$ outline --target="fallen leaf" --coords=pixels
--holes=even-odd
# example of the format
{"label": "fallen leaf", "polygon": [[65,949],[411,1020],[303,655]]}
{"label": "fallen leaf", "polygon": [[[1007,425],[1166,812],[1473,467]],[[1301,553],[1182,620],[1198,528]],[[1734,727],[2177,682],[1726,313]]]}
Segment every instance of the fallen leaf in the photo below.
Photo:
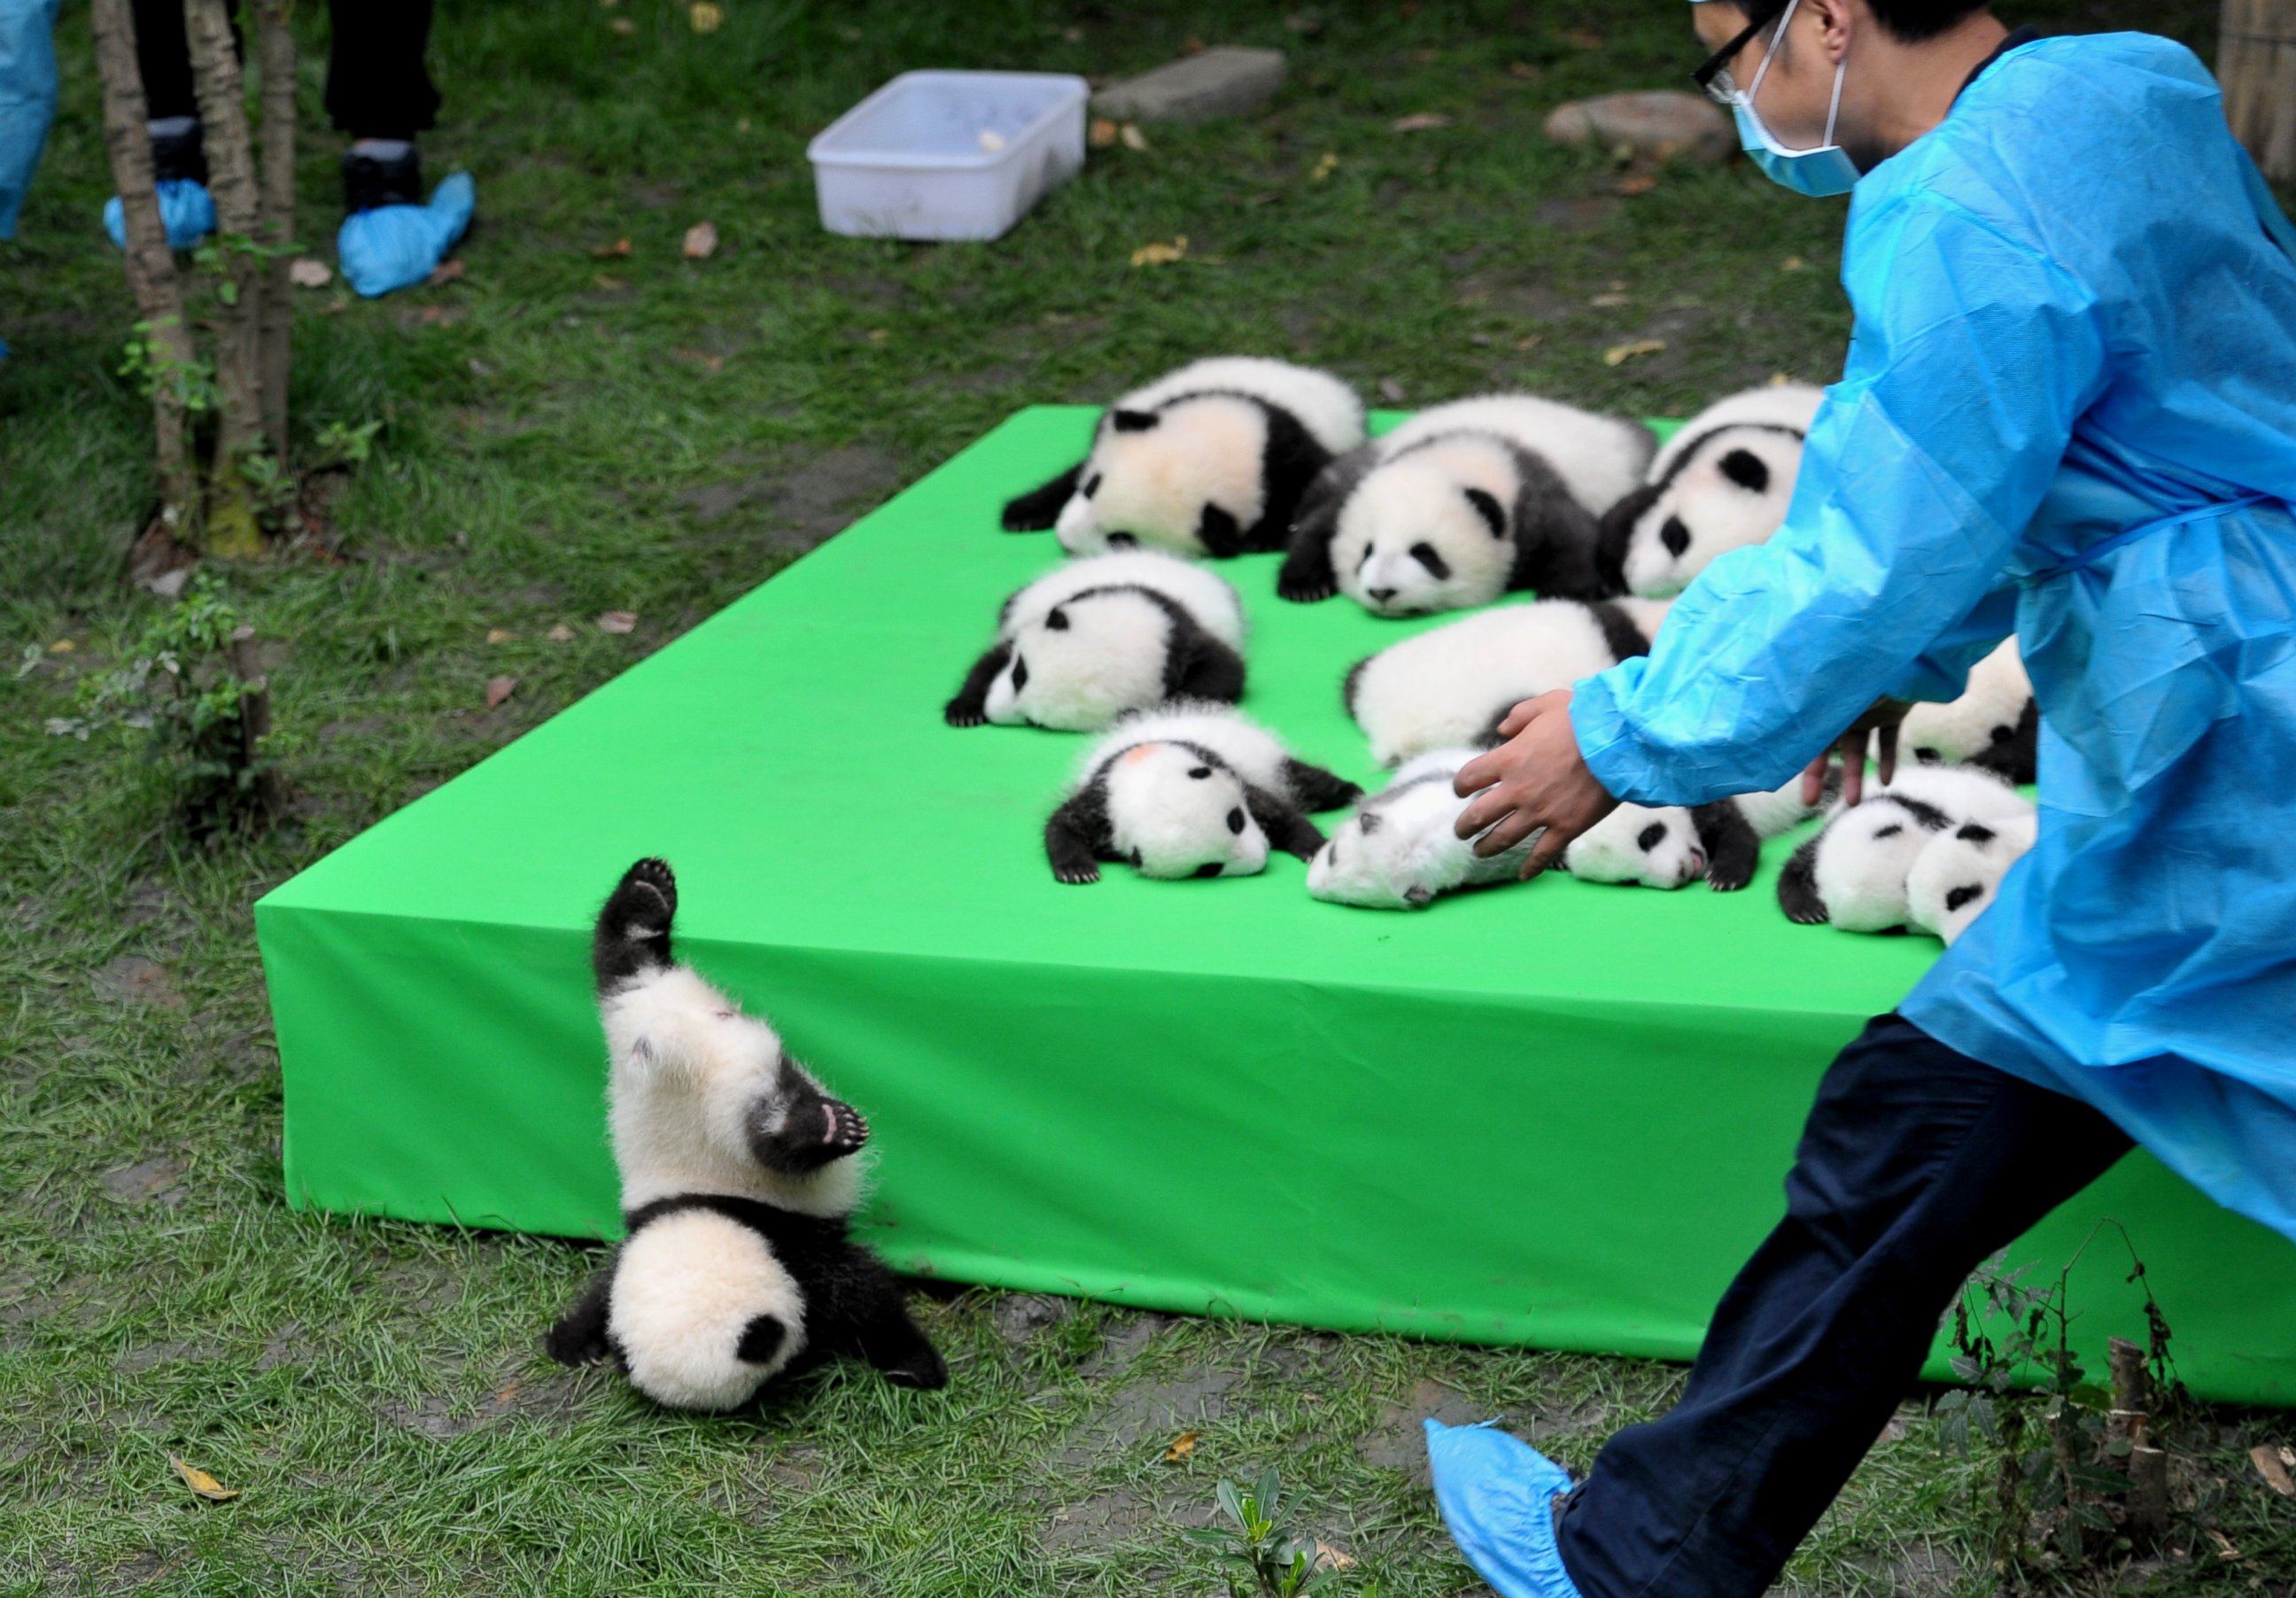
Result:
{"label": "fallen leaf", "polygon": [[301,258],[291,262],[289,270],[290,282],[299,287],[316,289],[325,287],[332,279],[332,271],[324,262],[312,258]]}
{"label": "fallen leaf", "polygon": [[601,632],[611,635],[626,635],[634,631],[637,619],[636,613],[625,611],[610,611],[598,615],[595,624]]}
{"label": "fallen leaf", "polygon": [[1179,1434],[1164,1451],[1162,1457],[1163,1463],[1182,1463],[1188,1459],[1197,1448],[1201,1437],[1200,1432],[1190,1430]]}
{"label": "fallen leaf", "polygon": [[1310,9],[1287,13],[1283,19],[1283,24],[1290,30],[1305,37],[1320,32],[1324,25],[1321,13]]}
{"label": "fallen leaf", "polygon": [[2280,1452],[2271,1446],[2259,1444],[2251,1450],[2251,1458],[2259,1472],[2272,1489],[2284,1497],[2296,1498],[2296,1479],[2292,1479],[2287,1465],[2282,1460]]}
{"label": "fallen leaf", "polygon": [[1405,116],[1398,119],[1390,124],[1390,132],[1405,133],[1440,128],[1450,125],[1452,119],[1447,114],[1437,112],[1421,112]]}
{"label": "fallen leaf", "polygon": [[570,641],[575,636],[573,630],[562,622],[554,626],[545,635],[548,640],[554,643],[562,643]]}
{"label": "fallen leaf", "polygon": [[459,258],[452,258],[441,262],[426,276],[424,287],[436,287],[461,279],[466,273],[465,264]]}
{"label": "fallen leaf", "polygon": [[169,1455],[170,1465],[182,1481],[197,1496],[206,1501],[217,1503],[227,1502],[240,1496],[240,1490],[225,1487],[216,1478],[205,1471],[189,1464],[178,1456]]}
{"label": "fallen leaf", "polygon": [[77,645],[72,639],[68,637],[56,640],[48,646],[48,652],[52,654],[66,654],[75,651]]}
{"label": "fallen leaf", "polygon": [[486,642],[492,646],[513,640],[516,636],[516,633],[497,627],[489,629],[486,636]]}
{"label": "fallen leaf", "polygon": [[1192,34],[1186,37],[1182,45],[1183,54],[1193,54],[1201,53],[1207,47],[1203,40],[1199,37]]}
{"label": "fallen leaf", "polygon": [[1532,333],[1519,339],[1513,347],[1518,351],[1528,351],[1538,346],[1543,340],[1543,334]]}
{"label": "fallen leaf", "polygon": [[1318,160],[1310,176],[1310,181],[1316,182],[1325,181],[1340,163],[1340,159],[1335,152],[1327,152]]}
{"label": "fallen leaf", "polygon": [[1594,296],[1588,302],[1591,307],[1601,308],[1621,307],[1631,304],[1631,295],[1614,291]]}
{"label": "fallen leaf", "polygon": [[722,369],[725,357],[704,351],[690,348],[679,348],[674,352],[674,358],[686,364],[700,366],[713,376]]}
{"label": "fallen leaf", "polygon": [[347,297],[338,294],[326,304],[320,307],[320,315],[337,315],[348,308],[349,301]]}
{"label": "fallen leaf", "polygon": [[1381,397],[1391,406],[1403,403],[1406,397],[1406,390],[1399,381],[1390,377],[1384,377],[1379,380],[1377,386]]}
{"label": "fallen leaf", "polygon": [[600,291],[617,292],[626,291],[629,286],[627,280],[619,276],[602,273],[594,276],[594,284]]}
{"label": "fallen leaf", "polygon": [[1081,43],[1085,37],[1085,31],[1081,26],[1070,25],[1062,29],[1062,36],[1068,43]]}
{"label": "fallen leaf", "polygon": [[890,337],[889,330],[882,328],[874,328],[867,331],[865,336],[867,341],[876,345],[882,345],[888,342]]}
{"label": "fallen leaf", "polygon": [[2292,1471],[2296,1472],[2296,1449],[2283,1445],[2278,1450],[2279,1456],[2284,1463]]}
{"label": "fallen leaf", "polygon": [[1104,118],[1092,119],[1088,131],[1088,143],[1092,148],[1107,148],[1113,145],[1119,135],[1119,125],[1112,119]]}
{"label": "fallen leaf", "polygon": [[1791,374],[1784,372],[1774,373],[1768,385],[1775,387],[1783,387],[1793,385],[1798,380]]}
{"label": "fallen leaf", "polygon": [[1797,255],[1787,258],[1781,265],[1781,270],[1789,273],[1797,273],[1807,269],[1807,264],[1801,257]]}
{"label": "fallen leaf", "polygon": [[2219,1559],[2228,1561],[2237,1561],[2242,1556],[2239,1550],[2223,1532],[2212,1527],[2204,1528],[2217,1545]]}
{"label": "fallen leaf", "polygon": [[696,224],[686,232],[682,247],[685,258],[694,260],[706,259],[714,254],[718,246],[718,234],[712,222],[705,220]]}
{"label": "fallen leaf", "polygon": [[1668,347],[1663,340],[1643,340],[1612,347],[1604,352],[1603,359],[1606,365],[1616,367],[1628,360],[1661,352]]}
{"label": "fallen leaf", "polygon": [[622,237],[611,243],[594,247],[590,252],[594,258],[604,258],[630,256],[634,250],[630,238]]}
{"label": "fallen leaf", "polygon": [[734,126],[737,134],[747,134],[751,131],[752,125],[750,118],[743,117],[737,119]]}
{"label": "fallen leaf", "polygon": [[521,1389],[523,1384],[521,1380],[512,1380],[493,1397],[493,1406],[498,1409],[507,1406],[516,1397]]}
{"label": "fallen leaf", "polygon": [[1128,149],[1137,152],[1146,152],[1151,146],[1137,124],[1127,123],[1122,126],[1120,132],[1121,142]]}
{"label": "fallen leaf", "polygon": [[696,34],[706,34],[716,32],[724,21],[724,13],[720,6],[707,0],[699,0],[689,10],[690,27]]}
{"label": "fallen leaf", "polygon": [[1316,1557],[1313,1562],[1316,1569],[1343,1570],[1354,1568],[1359,1562],[1356,1558],[1335,1545],[1316,1539],[1315,1543]]}
{"label": "fallen leaf", "polygon": [[1527,81],[1538,80],[1542,75],[1540,69],[1523,61],[1516,61],[1510,63],[1505,70],[1508,75],[1516,78]]}
{"label": "fallen leaf", "polygon": [[619,0],[599,0],[602,9],[612,10],[619,4]]}
{"label": "fallen leaf", "polygon": [[1582,50],[1598,50],[1603,47],[1604,40],[1602,36],[1586,29],[1568,31],[1563,36],[1565,41]]}
{"label": "fallen leaf", "polygon": [[1614,186],[1614,192],[1623,196],[1637,196],[1655,191],[1659,179],[1652,174],[1633,174],[1621,178]]}
{"label": "fallen leaf", "polygon": [[485,696],[487,705],[489,709],[498,707],[509,698],[517,687],[519,680],[515,676],[501,675],[489,678],[486,685]]}
{"label": "fallen leaf", "polygon": [[1300,1396],[1304,1402],[1320,1404],[1326,1401],[1323,1395],[1312,1390],[1303,1390]]}
{"label": "fallen leaf", "polygon": [[635,24],[630,19],[624,17],[614,17],[609,23],[611,29],[618,35],[627,37],[635,32]]}
{"label": "fallen leaf", "polygon": [[1187,235],[1178,234],[1172,243],[1152,242],[1136,250],[1130,257],[1130,264],[1135,267],[1171,264],[1184,259],[1187,250]]}

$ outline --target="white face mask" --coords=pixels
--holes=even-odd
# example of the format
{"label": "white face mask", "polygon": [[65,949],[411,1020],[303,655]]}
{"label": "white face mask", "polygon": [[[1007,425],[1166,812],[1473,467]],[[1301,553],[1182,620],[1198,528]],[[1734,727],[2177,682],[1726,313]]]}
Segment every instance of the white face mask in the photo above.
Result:
{"label": "white face mask", "polygon": [[1807,151],[1792,150],[1780,143],[1754,109],[1754,101],[1784,39],[1799,0],[1791,0],[1751,86],[1732,102],[1743,148],[1767,176],[1790,191],[1816,198],[1849,193],[1861,176],[1857,167],[1834,138],[1840,104],[1846,76],[1847,54],[1838,67],[1822,145]]}

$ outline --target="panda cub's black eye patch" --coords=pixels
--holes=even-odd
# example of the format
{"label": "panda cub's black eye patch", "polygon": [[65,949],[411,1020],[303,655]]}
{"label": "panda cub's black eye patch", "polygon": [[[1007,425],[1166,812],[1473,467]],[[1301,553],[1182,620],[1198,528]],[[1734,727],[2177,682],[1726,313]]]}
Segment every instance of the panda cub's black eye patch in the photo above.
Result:
{"label": "panda cub's black eye patch", "polygon": [[1062,609],[1055,608],[1046,614],[1045,624],[1048,630],[1067,630],[1070,625]]}
{"label": "panda cub's black eye patch", "polygon": [[1421,542],[1413,545],[1407,553],[1437,580],[1447,579],[1451,574],[1451,569],[1439,553],[1430,544]]}
{"label": "panda cub's black eye patch", "polygon": [[1089,500],[1095,495],[1103,481],[1103,474],[1095,471],[1082,483],[1079,491],[1082,496]]}
{"label": "panda cub's black eye patch", "polygon": [[1024,658],[1016,656],[1013,662],[1012,673],[1013,688],[1016,693],[1024,689],[1029,678],[1029,673]]}
{"label": "panda cub's black eye patch", "polygon": [[1719,470],[1727,479],[1750,492],[1759,493],[1766,491],[1772,479],[1769,468],[1759,457],[1744,449],[1734,449],[1724,455],[1718,463]]}
{"label": "panda cub's black eye patch", "polygon": [[1382,819],[1379,813],[1373,811],[1366,811],[1359,815],[1358,820],[1361,832],[1367,836],[1377,831]]}
{"label": "panda cub's black eye patch", "polygon": [[1666,837],[1668,830],[1665,824],[1654,822],[1644,828],[1637,838],[1637,848],[1643,852],[1647,852],[1656,848]]}
{"label": "panda cub's black eye patch", "polygon": [[1199,766],[1191,769],[1188,774],[1191,778],[1196,780],[1209,779],[1213,773],[1209,766]]}
{"label": "panda cub's black eye patch", "polygon": [[1661,544],[1671,555],[1678,558],[1686,553],[1691,542],[1691,536],[1687,528],[1677,516],[1670,516],[1661,529],[1660,536]]}
{"label": "panda cub's black eye patch", "polygon": [[1952,889],[1948,893],[1945,903],[1948,912],[1957,911],[1983,894],[1981,886],[1964,885]]}
{"label": "panda cub's black eye patch", "polygon": [[1119,532],[1106,534],[1106,541],[1111,548],[1130,548],[1136,547],[1137,542],[1136,537],[1129,533]]}
{"label": "panda cub's black eye patch", "polygon": [[1226,818],[1227,827],[1232,834],[1240,835],[1245,831],[1246,821],[1244,811],[1239,807],[1230,809]]}

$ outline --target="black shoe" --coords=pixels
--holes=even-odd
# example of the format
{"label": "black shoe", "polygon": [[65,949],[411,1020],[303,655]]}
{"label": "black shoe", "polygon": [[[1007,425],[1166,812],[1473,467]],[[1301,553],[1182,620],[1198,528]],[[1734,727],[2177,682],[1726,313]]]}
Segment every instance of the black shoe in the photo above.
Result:
{"label": "black shoe", "polygon": [[206,184],[209,175],[204,153],[201,124],[193,119],[189,128],[182,132],[152,136],[151,143],[156,181],[185,180]]}
{"label": "black shoe", "polygon": [[419,151],[410,144],[405,155],[386,160],[372,155],[346,152],[341,163],[346,217],[386,206],[406,204],[419,206],[424,203]]}

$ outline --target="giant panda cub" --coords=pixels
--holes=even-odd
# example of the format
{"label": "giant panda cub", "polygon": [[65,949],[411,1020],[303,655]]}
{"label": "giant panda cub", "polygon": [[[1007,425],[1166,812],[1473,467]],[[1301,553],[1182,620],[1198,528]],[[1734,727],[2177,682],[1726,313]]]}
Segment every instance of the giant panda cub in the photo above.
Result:
{"label": "giant panda cub", "polygon": [[716,1412],[742,1406],[783,1372],[835,1355],[861,1357],[898,1385],[938,1389],[947,1381],[944,1362],[907,1314],[896,1277],[848,1232],[860,1184],[855,1157],[869,1135],[866,1123],[791,1059],[772,1027],[740,1009],[671,953],[676,883],[666,862],[646,858],[631,866],[605,904],[594,931],[593,964],[610,1056],[610,1126],[628,1236],[545,1341],[551,1356],[570,1365],[611,1358],[643,1394],[670,1407]]}
{"label": "giant panda cub", "polygon": [[1972,668],[1964,695],[1945,704],[1915,704],[1899,725],[1899,750],[1923,763],[1964,763],[1992,771],[2013,783],[2031,783],[2037,778],[2038,708],[2013,635]]}
{"label": "giant panda cub", "polygon": [[1648,651],[1650,639],[1669,607],[1668,602],[1629,600],[1590,602],[1557,599],[1511,605],[1471,615],[1398,643],[1356,664],[1344,681],[1345,708],[1368,737],[1373,759],[1390,767],[1426,750],[1474,744],[1514,703],[1570,684]]}
{"label": "giant panda cub", "polygon": [[1075,885],[1099,880],[1098,860],[1125,862],[1152,879],[1252,875],[1264,869],[1271,847],[1309,859],[1324,841],[1305,812],[1338,808],[1361,796],[1358,786],[1292,757],[1273,734],[1223,705],[1177,704],[1128,717],[1088,752],[1068,797],[1046,823],[1046,851],[1057,881]]}
{"label": "giant panda cub", "polygon": [[1054,529],[1065,551],[1087,554],[1135,544],[1219,558],[1282,547],[1302,492],[1332,458],[1361,443],[1365,433],[1363,401],[1341,380],[1320,371],[1259,357],[1217,357],[1197,361],[1120,397],[1099,419],[1086,459],[1003,507],[1003,525],[1008,532]]}
{"label": "giant panda cub", "polygon": [[1767,540],[1783,522],[1795,487],[1806,433],[1823,398],[1822,390],[1806,384],[1766,386],[1727,397],[1691,419],[1651,460],[1644,482],[1613,504],[1602,520],[1603,569],[1612,591],[1659,598],[1677,595],[1718,553]]}
{"label": "giant panda cub", "polygon": [[1124,712],[1179,698],[1234,702],[1243,693],[1245,622],[1240,597],[1223,578],[1179,558],[1151,551],[1130,551],[1072,561],[1033,581],[1006,600],[1000,611],[996,642],[981,655],[943,714],[951,726],[1027,724],[1069,731],[1104,729]]}
{"label": "giant panda cub", "polygon": [[1984,822],[1972,821],[1931,839],[1915,860],[1907,878],[1908,925],[1952,945],[1993,900],[2010,866],[2034,846],[2038,833],[2037,814]]}
{"label": "giant panda cub", "polygon": [[1647,427],[1527,395],[1494,395],[1435,406],[1334,462],[1311,488],[1294,528],[1277,588],[1282,598],[1307,603],[1342,593],[1377,615],[1414,615],[1484,604],[1512,590],[1531,589],[1546,597],[1599,598],[1609,593],[1598,564],[1599,516],[1637,482],[1656,443]]}
{"label": "giant panda cub", "polygon": [[1890,785],[1871,789],[1859,804],[1835,810],[1822,831],[1795,851],[1777,883],[1781,906],[1791,919],[1803,924],[1827,923],[1849,931],[1882,932],[1903,929],[1911,917],[1908,883],[1916,861],[1933,840],[1972,822],[1992,826],[2023,822],[2034,815],[2033,805],[1996,774],[1974,766],[1900,766]]}

